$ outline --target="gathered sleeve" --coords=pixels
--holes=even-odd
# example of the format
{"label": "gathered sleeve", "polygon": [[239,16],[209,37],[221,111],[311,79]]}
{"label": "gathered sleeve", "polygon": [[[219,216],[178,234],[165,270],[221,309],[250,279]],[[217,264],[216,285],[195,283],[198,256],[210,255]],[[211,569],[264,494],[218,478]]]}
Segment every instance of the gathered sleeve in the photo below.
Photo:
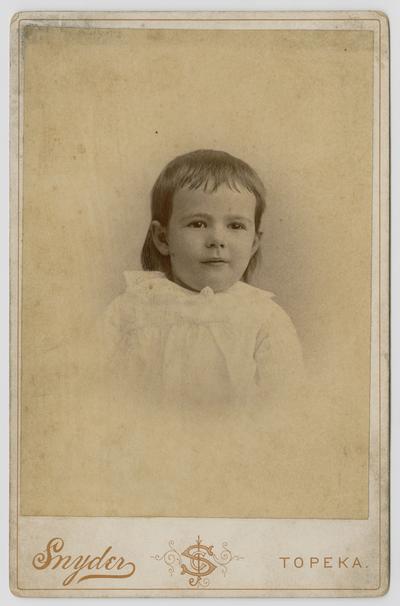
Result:
{"label": "gathered sleeve", "polygon": [[255,352],[256,370],[256,383],[259,389],[263,394],[267,393],[284,394],[303,385],[305,380],[305,373],[302,350],[295,328],[289,317],[279,305],[270,300],[270,311],[267,322],[263,325],[258,334]]}
{"label": "gathered sleeve", "polygon": [[126,352],[125,342],[132,327],[128,312],[134,307],[129,305],[129,298],[125,295],[120,295],[111,302],[103,313],[99,318],[97,323],[98,349],[97,355],[101,358],[105,369],[109,370],[120,365]]}

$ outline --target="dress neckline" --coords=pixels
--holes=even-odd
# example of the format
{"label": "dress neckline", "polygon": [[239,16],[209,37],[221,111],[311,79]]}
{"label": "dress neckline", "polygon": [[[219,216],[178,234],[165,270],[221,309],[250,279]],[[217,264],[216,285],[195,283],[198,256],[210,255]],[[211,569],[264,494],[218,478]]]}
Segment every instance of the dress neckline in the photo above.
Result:
{"label": "dress neckline", "polygon": [[224,291],[216,292],[209,286],[205,286],[201,291],[194,291],[183,286],[169,279],[163,272],[157,271],[132,270],[130,271],[125,271],[124,275],[128,288],[136,289],[140,285],[146,287],[150,290],[155,286],[165,292],[173,292],[190,297],[201,297],[209,299],[221,295],[235,293],[240,287],[240,281],[234,283],[234,284]]}

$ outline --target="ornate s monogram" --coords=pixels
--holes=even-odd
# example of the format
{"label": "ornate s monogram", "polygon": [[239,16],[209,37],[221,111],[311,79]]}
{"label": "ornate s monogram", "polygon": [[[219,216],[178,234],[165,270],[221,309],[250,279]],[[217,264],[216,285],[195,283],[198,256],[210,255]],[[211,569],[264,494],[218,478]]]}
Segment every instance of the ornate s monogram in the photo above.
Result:
{"label": "ornate s monogram", "polygon": [[[44,550],[38,553],[33,557],[32,564],[36,570],[57,569],[68,571],[67,575],[64,579],[62,585],[67,586],[74,582],[79,583],[85,580],[111,578],[118,579],[127,578],[133,575],[136,568],[134,562],[126,561],[123,557],[111,555],[112,550],[112,546],[107,547],[100,556],[85,555],[80,555],[72,556],[63,554],[64,542],[63,538],[55,537],[50,540]],[[81,576],[84,571],[88,573]]]}
{"label": "ornate s monogram", "polygon": [[[175,549],[175,544],[173,540],[169,541],[169,548],[162,556],[157,554],[152,557],[158,561],[163,561],[168,566],[168,570],[171,576],[176,572],[180,570],[180,574],[189,576],[189,585],[194,588],[208,587],[210,582],[207,577],[220,568],[224,577],[227,572],[227,566],[231,561],[242,559],[240,556],[233,555],[226,542],[222,542],[222,549],[218,556],[214,551],[214,545],[204,545],[199,535],[197,541],[180,552]],[[182,556],[188,560],[186,562],[182,561]]]}
{"label": "ornate s monogram", "polygon": [[206,546],[201,544],[200,536],[198,536],[197,543],[186,548],[181,555],[185,556],[190,559],[190,570],[185,564],[181,564],[181,574],[186,574],[190,575],[189,584],[194,587],[207,580],[208,579],[202,579],[210,574],[218,567],[209,560],[204,557],[205,554],[214,557],[213,546]]}

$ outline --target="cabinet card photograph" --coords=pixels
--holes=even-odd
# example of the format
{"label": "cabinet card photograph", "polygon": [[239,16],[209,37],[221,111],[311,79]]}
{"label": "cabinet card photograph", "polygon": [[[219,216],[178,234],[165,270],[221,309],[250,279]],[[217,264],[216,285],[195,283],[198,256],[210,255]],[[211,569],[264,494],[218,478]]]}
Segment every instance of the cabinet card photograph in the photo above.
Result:
{"label": "cabinet card photograph", "polygon": [[18,596],[215,596],[380,596],[388,590],[388,435],[389,66],[387,17],[379,12],[142,12],[39,12],[15,14],[11,24],[11,553],[11,590]]}

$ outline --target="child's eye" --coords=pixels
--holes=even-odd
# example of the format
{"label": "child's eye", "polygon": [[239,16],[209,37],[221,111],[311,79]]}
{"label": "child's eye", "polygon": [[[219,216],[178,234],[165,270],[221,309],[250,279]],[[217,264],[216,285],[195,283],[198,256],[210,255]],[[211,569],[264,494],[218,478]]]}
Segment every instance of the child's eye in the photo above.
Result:
{"label": "child's eye", "polygon": [[240,229],[246,229],[246,226],[242,223],[238,222],[234,222],[230,224],[231,229],[237,230]]}
{"label": "child's eye", "polygon": [[188,224],[188,227],[200,228],[204,228],[207,226],[205,222],[205,221],[200,220],[196,220],[191,222]]}

